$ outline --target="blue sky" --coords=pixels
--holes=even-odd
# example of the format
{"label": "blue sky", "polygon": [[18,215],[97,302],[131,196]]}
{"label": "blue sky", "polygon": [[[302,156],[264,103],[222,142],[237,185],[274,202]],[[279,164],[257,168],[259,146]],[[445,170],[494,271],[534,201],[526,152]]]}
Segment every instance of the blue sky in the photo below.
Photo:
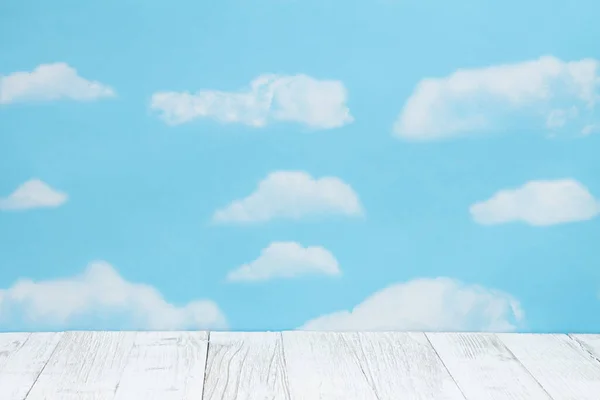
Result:
{"label": "blue sky", "polygon": [[[296,328],[331,329],[498,330],[600,332],[600,205],[600,113],[595,103],[600,97],[599,5],[592,0],[551,1],[358,1],[277,0],[201,2],[183,1],[115,1],[94,2],[6,0],[0,6],[0,246],[0,330],[94,328],[279,330]],[[228,279],[241,266],[241,279]],[[253,93],[250,83],[261,81]]]}

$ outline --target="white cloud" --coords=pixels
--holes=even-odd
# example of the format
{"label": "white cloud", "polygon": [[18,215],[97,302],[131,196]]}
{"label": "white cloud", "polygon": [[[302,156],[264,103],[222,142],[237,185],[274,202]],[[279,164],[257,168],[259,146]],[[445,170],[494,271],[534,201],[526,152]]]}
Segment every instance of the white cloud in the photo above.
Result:
{"label": "white cloud", "polygon": [[31,72],[15,72],[6,76],[0,76],[0,104],[7,104],[16,102],[35,101],[50,101],[62,99],[68,99],[78,101],[89,101],[101,98],[116,96],[114,90],[110,87],[98,82],[87,80],[79,76],[76,70],[65,63],[41,64]]}
{"label": "white cloud", "polygon": [[223,223],[243,223],[262,222],[277,218],[299,219],[308,215],[339,214],[351,216],[357,216],[362,214],[362,208],[357,195],[350,185],[335,177],[314,178],[302,171],[277,171],[270,174],[260,182],[256,190],[247,197],[233,202],[226,207],[215,212],[213,221]]}
{"label": "white cloud", "polygon": [[273,242],[266,248],[262,250],[259,258],[232,271],[228,274],[227,279],[231,281],[262,281],[277,278],[292,278],[300,275],[313,274],[321,274],[333,276],[340,275],[341,273],[338,262],[332,254],[326,249],[320,246],[313,246],[305,247],[295,242]]}
{"label": "white cloud", "polygon": [[197,118],[211,118],[224,123],[239,123],[259,127],[275,121],[283,121],[301,123],[317,129],[331,129],[351,123],[353,119],[346,104],[347,92],[342,82],[331,80],[320,80],[304,75],[284,76],[270,74],[259,76],[252,81],[249,88],[236,92],[228,92],[212,90],[202,90],[194,94],[186,92],[160,92],[153,94],[151,101],[151,109],[159,111],[164,121],[172,125],[185,123]]}
{"label": "white cloud", "polygon": [[600,132],[600,123],[596,124],[589,124],[585,126],[584,127],[582,130],[582,134],[585,135],[589,135],[595,133]]}
{"label": "white cloud", "polygon": [[510,331],[515,330],[524,317],[520,304],[513,296],[503,292],[474,285],[467,285],[449,278],[438,278],[434,279],[418,279],[390,286],[373,294],[350,311],[344,310],[325,315],[309,321],[299,329],[304,330],[356,331]]}
{"label": "white cloud", "polygon": [[[100,261],[90,264],[82,274],[68,278],[35,282],[28,279],[19,280],[11,287],[0,291],[0,315],[5,321],[16,315],[23,321],[31,324],[64,328],[83,320],[101,320],[107,317],[123,318],[126,322],[127,328],[136,329],[164,330],[216,328],[220,329],[226,326],[225,318],[216,304],[207,300],[198,300],[179,307],[165,301],[162,296],[153,286],[125,281],[110,264]],[[110,329],[103,325],[100,329]]]}
{"label": "white cloud", "polygon": [[568,118],[574,119],[578,115],[594,115],[595,102],[600,98],[600,62],[593,59],[583,59],[578,61],[566,62],[551,56],[545,56],[536,60],[474,69],[460,69],[445,78],[428,78],[421,81],[407,101],[394,126],[394,135],[411,140],[434,140],[507,127],[506,116],[533,118],[539,118],[549,127],[555,129],[565,126]]}
{"label": "white cloud", "polygon": [[41,180],[33,179],[22,184],[11,194],[5,198],[0,198],[0,210],[23,210],[37,208],[52,208],[60,206],[68,200],[68,195],[52,188]]}
{"label": "white cloud", "polygon": [[487,225],[498,224],[519,221],[536,226],[544,226],[570,222],[588,220],[600,214],[600,202],[592,196],[586,187],[573,179],[553,180],[547,180],[531,181],[518,188],[502,190],[496,193],[488,200],[474,204],[470,208],[470,213],[476,222]]}

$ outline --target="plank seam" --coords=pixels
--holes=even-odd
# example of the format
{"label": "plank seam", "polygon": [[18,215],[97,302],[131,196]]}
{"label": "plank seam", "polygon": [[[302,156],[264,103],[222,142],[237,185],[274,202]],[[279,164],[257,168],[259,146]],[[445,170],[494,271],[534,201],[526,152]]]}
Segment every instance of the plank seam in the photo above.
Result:
{"label": "plank seam", "polygon": [[[60,332],[61,337],[56,343],[50,355],[37,375],[34,380],[24,397],[23,400],[27,400],[28,397],[38,381],[40,376],[41,376],[47,365],[54,355],[57,349],[59,344],[64,338],[64,332]],[[29,341],[29,338],[35,333],[31,333],[29,337],[28,338]]]}
{"label": "plank seam", "polygon": [[600,358],[597,357],[593,352],[588,349],[587,345],[571,335],[572,334],[567,334],[567,337],[571,340],[575,342],[578,346],[580,348],[590,356],[596,361],[600,363]]}
{"label": "plank seam", "polygon": [[33,333],[29,333],[26,338],[23,342],[15,352],[15,353],[23,348],[29,341],[30,340]]}
{"label": "plank seam", "polygon": [[434,352],[444,368],[448,373],[450,377],[455,384],[461,394],[465,400],[469,400],[456,380],[448,368],[444,361],[431,341],[429,337],[426,332],[423,332],[423,333]]}
{"label": "plank seam", "polygon": [[[362,354],[362,359],[364,362],[366,369],[369,373],[368,378],[365,369],[362,364],[360,357],[359,358],[356,352],[350,351],[354,355],[360,369],[364,377],[374,394],[377,400],[381,400],[376,386],[373,377],[373,373],[370,367],[368,360],[366,356],[361,338],[361,332],[355,332],[358,344]],[[343,342],[347,344],[346,339],[342,338]],[[347,346],[349,350],[351,350],[350,346]]]}
{"label": "plank seam", "polygon": [[207,384],[207,372],[209,355],[210,347],[210,343],[211,331],[207,331],[207,345],[205,362],[204,366],[203,379],[203,384],[201,394],[201,400],[204,400],[206,384]]}
{"label": "plank seam", "polygon": [[[32,333],[27,333],[26,336],[25,340],[21,343],[20,343],[19,347],[9,354],[8,359],[7,361],[11,359],[14,355],[16,353],[24,347],[26,343],[30,340]],[[4,372],[2,371],[4,370],[0,369],[0,374]]]}
{"label": "plank seam", "polygon": [[285,352],[285,345],[283,336],[283,332],[279,332],[281,347],[281,352],[283,367],[284,383],[286,391],[286,396],[288,400],[292,399],[291,398],[289,382],[289,380],[287,372],[288,367],[287,366],[287,362]]}
{"label": "plank seam", "polygon": [[[20,344],[14,351],[9,354],[8,359],[10,360],[13,356],[16,353],[23,348],[30,339],[32,334],[33,333],[27,333],[25,340],[21,343]],[[1,374],[4,371],[0,371]]]}
{"label": "plank seam", "polygon": [[544,387],[521,361],[512,351],[506,343],[497,335],[495,335],[496,337],[499,341],[506,349],[509,353],[523,368],[532,378],[547,395],[549,399],[553,400],[555,398],[550,395],[550,394]]}

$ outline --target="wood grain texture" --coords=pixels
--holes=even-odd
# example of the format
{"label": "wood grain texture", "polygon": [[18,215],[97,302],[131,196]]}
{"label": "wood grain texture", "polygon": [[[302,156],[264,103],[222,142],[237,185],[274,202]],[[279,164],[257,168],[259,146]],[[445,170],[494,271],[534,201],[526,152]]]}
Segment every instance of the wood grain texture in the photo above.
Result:
{"label": "wood grain texture", "polygon": [[358,333],[308,332],[296,331],[283,333],[285,358],[287,365],[288,378],[292,400],[345,400],[350,399],[373,400],[424,399],[465,399],[437,356],[423,333]]}
{"label": "wood grain texture", "polygon": [[[0,336],[0,382],[8,382],[12,387],[11,379],[5,376],[4,372],[11,361],[14,354],[22,348],[30,336],[30,333],[2,333]],[[12,391],[14,389],[8,389],[5,385],[0,385],[0,393]],[[1,400],[4,396],[0,396]]]}
{"label": "wood grain texture", "polygon": [[201,400],[207,354],[208,332],[138,332],[134,344],[116,392],[115,400],[130,400],[134,399],[155,400]]}
{"label": "wood grain texture", "polygon": [[497,334],[501,340],[545,389],[554,400],[598,400],[600,396],[600,363],[580,346],[576,341],[564,334]]}
{"label": "wood grain texture", "polygon": [[585,350],[591,353],[596,359],[600,360],[600,334],[571,334],[569,336],[583,346]]}
{"label": "wood grain texture", "polygon": [[28,396],[26,400],[113,400],[114,396],[134,342],[136,332],[65,332]]}
{"label": "wood grain texture", "polygon": [[244,333],[240,332],[211,332],[210,336],[204,392],[204,400],[290,400],[287,384],[281,337],[281,333],[269,332]]}
{"label": "wood grain texture", "polygon": [[20,333],[16,334],[0,334],[0,399],[5,400],[23,400],[31,388],[56,347],[60,338],[62,333]]}
{"label": "wood grain texture", "polygon": [[215,332],[210,334],[210,342],[206,332],[110,332],[12,333],[0,334],[0,400],[201,400],[203,391],[206,400],[401,400],[405,399],[468,400],[518,400],[522,399],[563,400],[600,400],[600,335],[504,334],[470,333],[347,333],[294,331],[281,333],[262,332],[252,333]]}
{"label": "wood grain texture", "polygon": [[549,396],[538,383],[495,335],[490,333],[426,333],[431,343],[468,400],[490,400],[494,399],[527,400],[531,399],[550,400]]}

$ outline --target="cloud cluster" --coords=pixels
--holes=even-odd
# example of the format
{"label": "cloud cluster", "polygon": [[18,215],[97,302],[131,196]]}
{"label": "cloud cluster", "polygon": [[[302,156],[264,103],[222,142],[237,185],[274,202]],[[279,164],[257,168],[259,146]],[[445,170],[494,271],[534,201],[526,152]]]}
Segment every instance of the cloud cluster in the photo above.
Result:
{"label": "cloud cluster", "polygon": [[68,199],[68,195],[55,189],[38,179],[32,179],[19,186],[15,191],[5,198],[0,198],[0,211],[17,210],[24,210],[38,208],[53,208],[63,205]]}
{"label": "cloud cluster", "polygon": [[434,279],[419,279],[393,285],[378,291],[350,310],[344,310],[321,316],[306,323],[298,329],[303,330],[328,331],[512,331],[518,328],[524,317],[519,301],[509,294],[477,285],[469,285],[450,278],[436,278]]}
{"label": "cloud cluster", "polygon": [[[418,141],[436,140],[503,129],[513,120],[554,131],[570,128],[585,136],[600,131],[597,103],[600,98],[600,62],[596,60],[563,61],[555,57],[545,56],[535,60],[482,68],[460,69],[445,77],[424,79],[419,82],[395,121],[393,132],[397,137]],[[115,321],[126,321],[130,329],[224,329],[228,324],[219,307],[211,300],[197,300],[181,306],[168,303],[153,286],[125,281],[109,263],[98,261],[90,264],[82,274],[73,277],[37,282],[24,278],[7,289],[0,289],[0,321],[16,317],[24,322],[55,327],[66,327],[85,319],[103,316]],[[300,330],[393,330],[460,331],[471,330],[512,331],[519,327],[524,317],[519,301],[507,293],[442,277],[433,279],[424,278],[395,284],[376,292],[352,309],[334,312],[309,321]],[[321,80],[305,75],[264,74],[252,80],[246,89],[236,91],[202,90],[198,92],[157,92],[152,95],[150,106],[167,124],[178,125],[202,118],[257,127],[279,122],[297,123],[313,129],[333,129],[352,123],[347,91],[343,83],[336,80]],[[267,175],[250,194],[231,203],[213,213],[213,222],[245,224],[281,219],[293,220],[329,214],[357,217],[364,215],[363,207],[355,190],[340,178],[331,176],[316,178],[304,171],[276,171]],[[469,211],[475,223],[490,225],[520,221],[533,226],[545,226],[592,219],[600,214],[600,203],[584,185],[572,179],[530,181],[517,188],[500,190],[488,199],[471,205]],[[30,72],[17,72],[0,77],[0,104],[59,100],[88,101],[116,96],[115,90],[104,84],[81,77],[76,70],[65,63],[42,64]],[[333,277],[342,275],[339,263],[330,251],[320,246],[304,246],[296,242],[272,242],[262,250],[258,258],[229,272],[226,279],[231,282],[254,282],[316,274]],[[36,178],[24,183],[6,197],[0,199],[0,211],[59,207],[69,200],[67,195]]]}
{"label": "cloud cluster", "polygon": [[224,123],[238,123],[257,127],[261,127],[273,122],[292,122],[306,125],[316,129],[327,129],[336,128],[351,123],[353,119],[347,106],[347,91],[342,82],[331,80],[319,80],[303,74],[287,76],[269,74],[259,76],[252,81],[247,89],[235,92],[229,92],[213,90],[202,90],[194,94],[186,92],[158,92],[152,95],[151,108],[159,112],[163,120],[169,124],[182,124],[198,118],[211,118]]}
{"label": "cloud cluster", "polygon": [[335,177],[328,177],[314,178],[304,171],[277,171],[270,174],[259,183],[255,191],[245,198],[234,201],[224,208],[217,210],[213,217],[214,221],[220,223],[245,223],[264,222],[275,218],[298,219],[312,215],[335,214],[350,216],[362,216],[362,208],[358,196],[350,185]]}
{"label": "cloud cluster", "polygon": [[[520,118],[527,117],[542,119],[539,125],[551,128],[560,128],[585,113],[589,118],[597,116],[594,112],[596,103],[600,97],[600,61],[590,59],[567,62],[551,56],[544,56],[536,60],[481,68],[461,69],[443,78],[428,78],[420,81],[404,106],[394,125],[394,134],[404,139],[421,141],[447,138],[497,129],[505,126],[506,116]],[[587,130],[586,119],[582,118],[576,125],[580,132]]]}
{"label": "cloud cluster", "polygon": [[262,281],[277,278],[293,278],[301,275],[314,274],[319,274],[333,276],[337,276],[341,274],[338,262],[334,256],[326,249],[320,246],[314,246],[304,247],[298,243],[294,242],[273,242],[269,246],[262,250],[260,256],[255,260],[249,263],[245,264],[230,272],[227,276],[228,281]]}
{"label": "cloud cluster", "polygon": [[520,221],[530,225],[539,226],[545,226],[571,222],[589,220],[600,214],[600,201],[593,197],[586,187],[577,181],[571,179],[553,180],[547,180],[531,181],[515,189],[507,189],[499,191],[487,200],[473,204],[470,208],[471,217],[480,224],[489,225]]}
{"label": "cloud cluster", "polygon": [[17,322],[64,329],[90,317],[97,319],[102,316],[124,321],[127,329],[169,330],[186,329],[224,329],[227,325],[225,317],[214,302],[207,300],[197,300],[180,307],[166,302],[158,290],[149,285],[129,282],[122,278],[110,264],[100,261],[91,263],[82,274],[69,278],[35,282],[27,279],[20,280],[7,289],[0,289],[0,321],[17,319]]}
{"label": "cloud cluster", "polygon": [[87,101],[116,96],[115,91],[110,87],[99,82],[88,80],[79,76],[76,70],[65,63],[41,64],[30,72],[15,72],[6,76],[0,76],[0,104],[6,104],[19,102],[34,101],[40,102],[67,99],[77,101]]}

